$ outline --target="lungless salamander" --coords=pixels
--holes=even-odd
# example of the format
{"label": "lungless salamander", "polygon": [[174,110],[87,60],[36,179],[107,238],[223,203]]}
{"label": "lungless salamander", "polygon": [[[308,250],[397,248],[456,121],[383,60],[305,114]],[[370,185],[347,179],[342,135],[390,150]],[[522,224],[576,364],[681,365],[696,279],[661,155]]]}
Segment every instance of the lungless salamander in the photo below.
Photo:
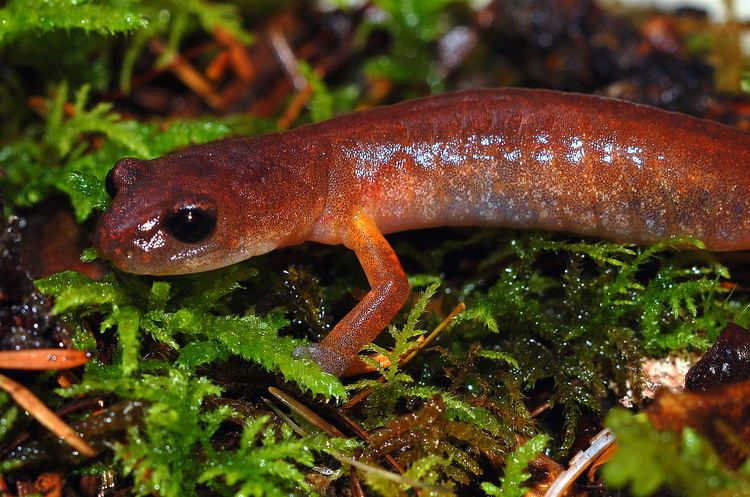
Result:
{"label": "lungless salamander", "polygon": [[113,207],[101,217],[94,242],[99,253],[125,272],[167,275],[210,270],[279,248],[308,241],[344,245],[355,251],[372,288],[321,343],[305,351],[327,371],[341,375],[360,349],[380,333],[406,301],[409,285],[397,257],[383,235],[397,231],[440,226],[498,226],[562,231],[626,242],[645,244],[675,236],[693,236],[712,251],[750,250],[750,134],[720,124],[613,99],[540,90],[502,89],[471,91],[426,98],[360,112],[278,134],[224,140],[187,148],[153,160],[122,159],[106,180]]}

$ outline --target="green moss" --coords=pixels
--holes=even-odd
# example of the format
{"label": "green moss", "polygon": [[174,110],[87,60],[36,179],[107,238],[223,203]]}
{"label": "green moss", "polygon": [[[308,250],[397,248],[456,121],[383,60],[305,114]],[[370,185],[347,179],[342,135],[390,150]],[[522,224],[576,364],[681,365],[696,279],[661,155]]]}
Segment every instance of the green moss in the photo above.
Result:
{"label": "green moss", "polygon": [[[221,395],[221,389],[214,382],[197,374],[197,368],[223,362],[235,354],[280,374],[301,388],[326,397],[343,397],[345,393],[337,379],[321,372],[318,366],[306,361],[292,359],[292,350],[300,341],[277,336],[277,330],[287,322],[275,315],[264,318],[254,315],[221,315],[232,294],[241,289],[241,282],[254,277],[258,272],[245,264],[207,274],[167,281],[155,279],[149,283],[142,278],[112,273],[100,282],[95,282],[75,272],[64,272],[38,282],[40,288],[57,296],[55,311],[65,314],[68,320],[95,312],[103,318],[102,329],[116,327],[119,338],[119,359],[110,366],[94,361],[88,365],[82,382],[58,393],[67,397],[94,394],[113,394],[121,398],[147,402],[148,408],[144,423],[128,428],[126,440],[115,444],[115,456],[124,475],[133,474],[136,495],[158,494],[167,497],[196,495],[198,487],[206,485],[226,495],[244,491],[248,495],[284,495],[293,488],[309,489],[299,468],[312,466],[314,452],[344,453],[351,445],[347,440],[331,440],[322,436],[298,438],[267,423],[268,418],[249,419],[237,451],[217,450],[213,438],[220,425],[236,414],[227,407],[207,409],[206,399]],[[164,361],[141,361],[138,347],[145,334],[180,351],[174,366]]]}
{"label": "green moss", "polygon": [[242,315],[226,314],[226,299],[241,288],[241,282],[250,279],[258,273],[255,269],[245,264],[216,271],[168,281],[154,280],[111,272],[100,282],[95,282],[78,273],[67,271],[36,283],[42,291],[56,296],[55,312],[85,315],[95,310],[103,316],[102,330],[115,326],[119,335],[120,363],[123,374],[130,375],[138,369],[139,344],[144,332],[154,339],[176,349],[187,340],[188,345],[180,354],[177,364],[190,371],[209,362],[226,360],[232,353],[257,364],[270,371],[280,373],[289,381],[297,382],[301,388],[326,397],[345,397],[344,388],[337,379],[322,372],[312,361],[292,359],[292,350],[302,342],[295,339],[278,336],[278,330],[288,323],[278,315],[262,317],[249,313]]}
{"label": "green moss", "polygon": [[[153,158],[183,146],[222,138],[229,133],[230,128],[220,122],[195,120],[172,122],[166,129],[156,124],[147,124],[124,120],[112,110],[112,104],[100,103],[88,108],[89,87],[85,86],[75,92],[71,116],[67,117],[64,108],[69,96],[67,84],[60,84],[52,97],[44,103],[48,109],[43,127],[29,129],[26,137],[0,148],[0,155],[6,174],[0,178],[0,187],[8,194],[7,201],[11,208],[31,206],[57,191],[68,194],[79,222],[85,220],[94,210],[108,207],[109,199],[103,188],[103,179],[116,161],[124,157]],[[92,152],[89,148],[89,137],[93,134],[106,138],[103,145]]]}
{"label": "green moss", "polygon": [[[382,375],[379,379],[364,379],[349,385],[351,390],[370,389],[364,406],[365,424],[368,428],[380,428],[384,431],[392,430],[394,425],[400,425],[389,441],[372,448],[378,451],[384,446],[404,446],[399,457],[407,462],[405,475],[446,488],[454,488],[458,485],[465,485],[482,474],[480,453],[489,457],[497,457],[516,446],[518,432],[528,433],[528,425],[518,422],[518,413],[503,419],[495,411],[481,405],[481,396],[454,388],[441,388],[423,380],[418,381],[399,364],[417,344],[426,331],[418,328],[419,320],[439,286],[438,282],[428,285],[407,314],[405,324],[400,328],[393,326],[388,329],[394,343],[388,348],[370,344],[366,349],[386,356],[390,362],[388,368],[370,360]],[[369,485],[383,495],[393,495],[400,487],[392,482],[385,481],[371,474],[367,480]],[[398,416],[399,405],[405,402],[415,404],[421,399],[424,406],[420,412]],[[428,495],[437,495],[441,492],[425,488]],[[473,447],[470,451],[465,451],[466,446]],[[428,416],[424,410],[431,410]],[[410,422],[415,424],[407,429]]]}
{"label": "green moss", "polygon": [[150,403],[143,426],[131,426],[128,430],[128,441],[115,445],[115,456],[121,464],[124,474],[133,474],[135,482],[135,494],[140,495],[149,495],[155,492],[166,497],[175,497],[195,494],[196,476],[203,466],[198,453],[211,447],[211,438],[221,422],[232,413],[228,408],[221,408],[206,412],[201,409],[205,396],[220,394],[220,389],[205,378],[193,377],[189,374],[175,369],[168,369],[163,375],[145,374],[135,380],[110,367],[88,367],[84,381],[71,390],[64,391],[66,395],[93,391],[115,393],[121,397],[146,401]]}
{"label": "green moss", "polygon": [[549,442],[549,437],[544,434],[540,434],[527,441],[516,449],[510,457],[505,467],[505,472],[500,487],[488,482],[482,483],[482,488],[486,494],[495,497],[521,497],[527,494],[529,489],[522,486],[530,477],[526,470],[530,462],[540,455],[544,448]]}
{"label": "green moss", "polygon": [[4,392],[0,392],[0,408],[3,409],[2,415],[0,418],[0,440],[4,440],[16,423],[20,414],[18,406],[13,405],[10,396]]}
{"label": "green moss", "polygon": [[169,497],[197,495],[198,486],[206,485],[222,495],[286,495],[296,489],[311,491],[300,468],[308,468],[313,465],[315,453],[346,454],[355,446],[347,439],[330,439],[322,435],[295,437],[288,428],[271,425],[267,416],[247,419],[236,450],[218,450],[212,441],[221,424],[237,414],[227,406],[207,410],[205,402],[207,397],[219,395],[222,390],[206,378],[195,376],[189,371],[154,364],[150,374],[144,374],[137,378],[124,376],[117,367],[94,364],[88,367],[83,383],[60,392],[67,397],[94,392],[115,394],[120,397],[147,402],[148,408],[142,424],[128,428],[126,441],[114,444],[114,453],[124,475],[133,475],[135,485],[133,491],[135,495],[158,495]]}
{"label": "green moss", "polygon": [[438,395],[445,404],[447,419],[470,423],[500,438],[505,443],[512,443],[513,433],[509,428],[507,423],[502,423],[488,410],[471,404],[459,396],[443,389],[424,384],[416,383],[413,377],[400,366],[401,360],[419,344],[419,337],[425,335],[426,330],[417,328],[420,316],[424,314],[426,306],[437,290],[439,283],[434,283],[429,285],[416,301],[407,316],[405,324],[400,328],[391,325],[388,331],[393,339],[393,345],[387,348],[372,343],[364,349],[385,356],[389,361],[389,367],[383,367],[380,363],[370,359],[366,356],[360,356],[371,364],[380,372],[381,377],[377,379],[363,379],[349,385],[350,390],[370,389],[370,394],[367,400],[367,412],[371,415],[367,426],[383,426],[397,414],[396,404],[404,398],[413,397],[427,400]]}
{"label": "green moss", "polygon": [[[391,325],[387,332],[393,337],[394,343],[391,347],[387,348],[374,344],[367,345],[365,350],[381,355],[388,359],[389,365],[385,368],[378,362],[366,356],[361,356],[364,360],[377,369],[382,376],[383,380],[375,379],[365,379],[351,384],[348,388],[355,390],[370,388],[372,392],[369,400],[374,408],[372,412],[386,416],[392,416],[395,405],[399,398],[406,395],[406,386],[414,382],[413,378],[400,368],[400,360],[418,345],[418,338],[427,332],[417,328],[418,320],[424,312],[428,302],[438,288],[439,283],[432,283],[422,294],[409,312],[406,323],[400,330]],[[382,418],[379,424],[388,418]]]}
{"label": "green moss", "polygon": [[279,431],[268,425],[268,417],[261,417],[245,423],[237,451],[215,454],[206,468],[201,474],[199,480],[210,485],[213,489],[223,495],[252,496],[285,496],[299,493],[314,494],[313,487],[307,481],[299,466],[310,468],[315,464],[315,453],[326,453],[340,458],[344,454],[349,454],[356,445],[345,439],[327,438],[319,435],[315,436],[296,437],[288,427],[283,428],[279,437]]}
{"label": "green moss", "polygon": [[750,73],[746,72],[745,71],[742,75],[741,83],[740,81],[742,91],[747,92],[745,93],[750,93]]}
{"label": "green moss", "polygon": [[[55,47],[56,33],[63,31],[67,34],[78,31],[101,36],[90,36],[78,46],[64,45],[65,59],[69,58],[67,51],[73,51],[75,60],[80,55],[84,56],[77,66],[85,65],[85,59],[93,56],[102,57],[101,45],[107,41],[107,35],[128,33],[133,35],[125,55],[120,71],[120,82],[123,90],[128,91],[135,62],[143,50],[147,40],[157,37],[167,37],[167,44],[160,58],[160,64],[167,64],[177,52],[183,39],[188,35],[200,30],[211,33],[220,28],[227,32],[240,42],[249,43],[253,37],[244,28],[236,6],[230,3],[211,2],[204,0],[191,0],[187,1],[165,0],[142,2],[131,0],[120,1],[104,0],[96,2],[65,0],[13,0],[0,10],[0,49],[5,45],[15,48],[19,45],[31,46],[31,51],[41,55],[59,52],[59,46]],[[36,66],[33,59],[19,63]],[[97,68],[104,73],[109,69],[103,65]],[[74,72],[76,65],[71,65],[69,69]],[[34,44],[42,50],[35,51]],[[39,70],[46,70],[41,64]]]}
{"label": "green moss", "polygon": [[728,275],[726,268],[698,253],[678,256],[669,253],[670,241],[646,249],[603,243],[572,243],[556,241],[548,236],[523,234],[498,250],[503,259],[503,267],[488,290],[468,292],[469,308],[459,319],[483,324],[490,334],[472,326],[460,327],[468,342],[478,340],[495,353],[508,354],[516,363],[513,369],[519,389],[524,390],[552,381],[551,405],[563,407],[565,426],[562,449],[569,447],[574,438],[578,422],[583,415],[599,415],[607,406],[606,400],[612,391],[620,395],[632,389],[637,400],[640,391],[641,359],[648,353],[663,354],[670,350],[703,349],[716,337],[728,319],[741,316],[741,307],[720,297],[728,292],[719,284]]}
{"label": "green moss", "polygon": [[391,43],[387,54],[376,56],[365,62],[364,69],[367,75],[373,78],[381,78],[394,81],[398,83],[415,84],[420,83],[429,86],[434,93],[444,90],[444,82],[440,70],[439,63],[435,60],[436,40],[449,29],[447,6],[460,2],[456,0],[375,0],[374,4],[383,11],[383,15],[363,26],[360,36],[365,37],[371,30],[380,29],[385,30],[391,38]]}
{"label": "green moss", "polygon": [[105,35],[132,31],[145,28],[149,23],[144,16],[135,10],[132,4],[124,6],[115,2],[104,2],[97,4],[93,2],[79,2],[71,0],[11,0],[0,11],[0,46],[29,33],[37,34],[59,30],[83,30]]}

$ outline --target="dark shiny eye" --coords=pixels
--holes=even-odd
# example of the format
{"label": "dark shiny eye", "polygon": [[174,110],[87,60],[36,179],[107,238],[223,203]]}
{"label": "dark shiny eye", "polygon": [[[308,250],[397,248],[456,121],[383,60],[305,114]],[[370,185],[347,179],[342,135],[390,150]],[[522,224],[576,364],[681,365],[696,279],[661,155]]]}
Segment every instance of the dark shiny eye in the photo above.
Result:
{"label": "dark shiny eye", "polygon": [[112,168],[108,173],[105,179],[105,188],[108,195],[112,198],[116,195],[117,189],[114,180],[114,172],[115,168]]}
{"label": "dark shiny eye", "polygon": [[183,243],[196,243],[203,240],[215,230],[217,215],[213,209],[208,209],[192,205],[187,205],[179,208],[165,219],[165,225],[174,238]]}

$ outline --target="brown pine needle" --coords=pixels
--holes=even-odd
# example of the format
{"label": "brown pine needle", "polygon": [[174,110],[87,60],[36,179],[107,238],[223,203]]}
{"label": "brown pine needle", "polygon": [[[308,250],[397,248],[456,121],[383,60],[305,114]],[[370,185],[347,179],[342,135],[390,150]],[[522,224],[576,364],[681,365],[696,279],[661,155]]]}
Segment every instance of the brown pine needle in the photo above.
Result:
{"label": "brown pine needle", "polygon": [[[220,109],[222,102],[220,98],[215,92],[213,87],[209,81],[191,64],[181,54],[175,54],[167,64],[167,68],[173,72],[179,79],[210,106],[214,109]],[[167,49],[166,44],[161,40],[157,38],[149,39],[149,45],[156,53],[161,54]]]}
{"label": "brown pine needle", "polygon": [[48,429],[62,439],[82,455],[88,457],[92,457],[96,455],[96,451],[71,428],[31,392],[21,385],[4,375],[0,374],[0,387],[10,395],[18,405],[24,409],[33,417]]}
{"label": "brown pine needle", "polygon": [[[423,488],[444,495],[454,495],[453,491],[449,489],[407,477],[401,474],[391,472],[377,466],[365,463],[351,458],[345,455],[334,452],[329,453],[340,461],[356,468],[362,471],[378,475],[382,478],[401,484],[410,486],[416,489]],[[339,437],[346,437],[341,431],[285,392],[275,387],[269,387],[268,389],[271,394],[283,403],[313,424],[332,436]]]}
{"label": "brown pine needle", "polygon": [[289,129],[299,116],[302,111],[309,101],[313,94],[313,86],[308,84],[307,86],[295,94],[283,115],[278,119],[277,126],[279,130],[284,130]]}
{"label": "brown pine needle", "polygon": [[[414,348],[405,354],[399,362],[399,366],[402,367],[414,358],[419,352],[423,350],[439,336],[448,326],[452,320],[466,308],[464,303],[459,303],[435,328],[432,332],[425,336],[421,336],[417,339],[418,343]],[[361,361],[356,361],[344,372],[343,377],[348,377],[371,373],[377,371],[374,367]],[[380,364],[382,368],[390,367],[391,363],[389,358],[379,354],[371,357]],[[354,401],[359,395],[348,401],[347,406],[356,404]]]}
{"label": "brown pine needle", "polygon": [[308,85],[307,81],[299,70],[299,65],[296,57],[292,49],[282,31],[276,27],[271,27],[267,32],[267,38],[270,45],[277,60],[289,83],[296,92],[302,92]]}
{"label": "brown pine needle", "polygon": [[310,423],[332,436],[339,437],[346,437],[343,433],[319,415],[295,399],[285,392],[275,387],[269,387],[268,390],[271,394],[287,406],[305,418]]}
{"label": "brown pine needle", "polygon": [[85,364],[89,362],[91,357],[90,353],[83,351],[68,349],[51,348],[49,349],[32,349],[13,351],[0,351],[0,369],[28,370],[57,370],[74,368]]}
{"label": "brown pine needle", "polygon": [[463,302],[457,305],[435,328],[432,332],[427,335],[413,350],[408,353],[400,360],[399,364],[400,368],[413,359],[419,352],[423,350],[439,336],[439,334],[446,330],[449,325],[457,315],[463,312],[467,308]]}
{"label": "brown pine needle", "polygon": [[217,27],[214,32],[214,36],[219,44],[227,48],[230,61],[232,67],[243,83],[248,83],[252,81],[255,75],[256,70],[252,61],[248,55],[245,47],[226,30],[221,27]]}
{"label": "brown pine needle", "polygon": [[223,77],[230,63],[230,56],[228,51],[223,51],[214,58],[205,71],[205,77],[210,81],[215,83]]}
{"label": "brown pine needle", "polygon": [[288,416],[284,413],[270,400],[266,398],[263,398],[264,403],[281,419],[295,431],[299,436],[303,437],[308,435],[308,433]]}
{"label": "brown pine needle", "polygon": [[[370,434],[361,426],[342,411],[337,409],[336,414],[342,422],[348,426],[357,436],[364,440],[369,442],[370,438]],[[393,455],[388,453],[383,455],[383,458],[391,465],[394,470],[400,474],[404,474],[405,470],[401,464],[396,459]]]}

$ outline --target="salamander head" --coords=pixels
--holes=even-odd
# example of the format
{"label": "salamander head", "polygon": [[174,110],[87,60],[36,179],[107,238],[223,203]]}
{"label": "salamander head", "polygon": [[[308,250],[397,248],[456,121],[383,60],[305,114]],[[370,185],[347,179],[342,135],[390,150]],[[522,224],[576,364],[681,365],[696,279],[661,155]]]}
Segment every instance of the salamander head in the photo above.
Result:
{"label": "salamander head", "polygon": [[272,151],[280,148],[264,146],[264,142],[237,139],[215,142],[182,150],[155,160],[145,161],[129,158],[120,160],[107,176],[107,190],[113,198],[111,208],[100,218],[95,235],[95,246],[99,254],[123,271],[144,274],[181,274],[215,269],[284,246],[304,241],[325,203],[324,179],[316,172],[301,167],[287,157],[277,157]]}

